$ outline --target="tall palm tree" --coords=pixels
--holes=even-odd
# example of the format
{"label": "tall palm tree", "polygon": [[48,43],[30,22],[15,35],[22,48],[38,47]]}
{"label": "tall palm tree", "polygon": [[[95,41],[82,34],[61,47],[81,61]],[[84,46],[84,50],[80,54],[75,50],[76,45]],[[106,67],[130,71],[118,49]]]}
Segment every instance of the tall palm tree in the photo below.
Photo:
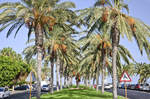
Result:
{"label": "tall palm tree", "polygon": [[[94,31],[99,30],[99,31],[103,28],[107,29],[107,32],[105,33],[111,33],[112,47],[112,59],[113,77],[113,98],[116,99],[117,99],[117,67],[116,65],[118,45],[120,40],[120,34],[123,38],[125,34],[127,38],[131,41],[132,39],[132,37],[134,37],[137,44],[142,55],[143,51],[144,48],[149,58],[150,53],[150,49],[149,51],[150,46],[149,42],[147,38],[148,37],[150,36],[150,30],[149,26],[145,24],[141,21],[126,14],[122,12],[123,10],[121,9],[126,9],[128,13],[129,10],[127,4],[124,3],[124,0],[97,0],[96,4],[95,2],[95,7],[93,8],[83,9],[85,10],[80,11],[80,14],[82,18],[86,20],[86,22],[88,25],[88,34],[90,34]],[[103,1],[105,2],[102,2]]]}
{"label": "tall palm tree", "polygon": [[0,5],[1,13],[1,20],[0,22],[1,26],[0,30],[2,31],[3,30],[9,26],[11,26],[7,33],[7,37],[11,34],[14,29],[17,29],[15,36],[16,36],[21,27],[25,24],[29,31],[28,34],[28,40],[33,30],[35,34],[35,42],[37,53],[37,71],[38,75],[37,80],[37,99],[41,98],[40,97],[41,91],[41,69],[42,57],[43,39],[43,35],[47,32],[43,31],[46,29],[44,28],[50,28],[50,31],[55,22],[55,20],[53,17],[49,16],[48,17],[48,13],[50,13],[50,5],[54,4],[58,1],[42,0],[31,0],[33,1],[22,0],[22,2],[17,2],[13,3],[9,2],[3,3]]}
{"label": "tall palm tree", "polygon": [[[67,10],[67,8],[71,8],[76,6],[71,2],[62,3],[57,4],[60,0],[32,0],[26,1],[28,0],[22,0],[22,3],[18,2],[14,3],[7,2],[0,5],[0,9],[2,10],[0,24],[2,24],[0,29],[1,31],[5,29],[7,27],[11,25],[11,27],[8,32],[7,34],[7,38],[10,35],[13,30],[17,28],[15,35],[16,37],[16,35],[22,26],[25,24],[29,30],[28,35],[28,39],[33,31],[35,34],[35,42],[37,53],[37,59],[38,73],[38,81],[37,86],[38,84],[37,93],[37,98],[39,99],[40,97],[41,90],[40,86],[41,78],[41,70],[43,50],[43,38],[48,32],[53,30],[53,26],[56,22],[55,18],[51,16],[65,17],[61,14],[67,14],[65,13],[68,12],[71,14],[74,13],[70,10]],[[60,22],[64,22],[64,20],[72,21],[71,20],[72,15],[70,17],[68,13],[67,18],[63,18],[63,20],[57,20],[58,25],[59,23]],[[62,26],[65,27],[65,26],[66,25]],[[56,12],[58,13],[53,13]],[[60,14],[58,14],[59,12]],[[63,25],[62,23],[61,25]]]}
{"label": "tall palm tree", "polygon": [[[48,53],[46,57],[46,59],[50,59],[51,62],[51,67],[52,69],[54,64],[52,64],[55,60],[57,63],[58,64],[60,64],[59,62],[61,61],[64,63],[63,64],[62,63],[61,66],[64,66],[62,65],[64,64],[67,64],[65,65],[69,66],[71,62],[73,64],[76,62],[72,61],[76,59],[72,57],[76,56],[75,55],[74,52],[75,54],[77,47],[76,49],[76,45],[72,42],[74,40],[71,38],[71,34],[70,34],[72,30],[69,32],[70,31],[65,31],[60,27],[56,26],[56,28],[54,25],[53,32],[52,30],[51,36],[50,38],[45,40],[44,45],[45,45],[45,49],[49,50],[47,51]],[[51,74],[51,87],[53,84],[53,78],[52,80],[53,76],[52,78],[53,75]],[[51,73],[54,73],[53,72],[53,71],[51,68]],[[56,68],[60,65],[58,65],[55,66],[57,66]],[[52,51],[51,53],[51,49],[52,47]],[[62,67],[60,68],[64,68]],[[60,32],[57,32],[58,31]],[[57,70],[58,72],[58,69]],[[52,90],[51,91],[52,93]]]}
{"label": "tall palm tree", "polygon": [[[89,56],[87,55],[92,54],[90,55],[94,54],[96,55],[91,56],[94,58],[92,58],[93,60],[88,62],[86,62],[90,64],[88,65],[94,64],[91,62],[94,62],[94,60],[97,60],[98,65],[97,66],[97,86],[99,82],[98,83],[99,79],[98,81],[99,75],[99,70],[100,72],[99,68],[101,64],[102,66],[101,65],[102,69],[102,93],[104,93],[104,79],[105,65],[107,54],[108,53],[112,52],[111,51],[111,45],[108,40],[108,38],[109,36],[97,34],[98,35],[94,34],[96,35],[90,36],[88,40],[86,39],[85,45],[83,47],[84,50],[87,46],[88,47],[86,51],[84,51],[85,53],[85,57],[86,55],[85,60],[87,56],[87,60]],[[98,90],[98,85],[97,87],[97,92]],[[102,64],[99,63],[102,62]],[[91,51],[93,52],[90,52]]]}
{"label": "tall palm tree", "polygon": [[[112,49],[109,39],[108,41],[109,36],[105,36],[107,35],[105,33],[103,37],[103,35],[96,34],[94,35],[90,35],[89,38],[85,38],[80,40],[81,43],[84,42],[83,45],[84,43],[83,50],[84,48],[83,52],[83,56],[84,56],[80,64],[81,66],[81,70],[80,70],[81,72],[88,71],[87,69],[88,69],[93,72],[95,72],[92,70],[94,70],[93,68],[94,57],[97,58],[99,57],[95,56],[97,55],[95,54],[100,55],[101,58],[96,61],[101,61],[102,63],[100,67],[103,69],[101,69],[102,75],[102,94],[104,91],[104,79],[105,77],[104,76],[106,68],[107,70],[110,74],[111,76],[112,74],[112,68],[111,70],[112,66],[110,64],[112,61]],[[130,53],[126,48],[121,45],[119,45],[118,48],[119,48],[117,54],[117,65],[119,70],[121,70],[120,68],[122,67],[121,60],[128,64],[130,63],[129,60],[129,59],[133,61],[134,61],[134,60]],[[104,58],[104,54],[106,55]],[[97,53],[100,52],[101,54]],[[105,61],[104,59],[105,57]],[[98,91],[98,88],[97,89]]]}

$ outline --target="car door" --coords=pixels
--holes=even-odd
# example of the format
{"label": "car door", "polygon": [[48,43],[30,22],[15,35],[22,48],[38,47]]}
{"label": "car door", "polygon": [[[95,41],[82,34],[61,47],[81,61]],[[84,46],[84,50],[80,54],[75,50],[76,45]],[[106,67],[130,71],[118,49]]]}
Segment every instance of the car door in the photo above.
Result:
{"label": "car door", "polygon": [[145,90],[148,91],[149,89],[149,85],[147,84],[144,86],[146,87]]}
{"label": "car door", "polygon": [[143,90],[146,91],[148,90],[148,84],[144,84],[143,86]]}
{"label": "car door", "polygon": [[8,88],[5,88],[5,97],[8,97],[9,96],[9,92]]}
{"label": "car door", "polygon": [[4,96],[6,99],[7,95],[7,90],[8,89],[4,88]]}

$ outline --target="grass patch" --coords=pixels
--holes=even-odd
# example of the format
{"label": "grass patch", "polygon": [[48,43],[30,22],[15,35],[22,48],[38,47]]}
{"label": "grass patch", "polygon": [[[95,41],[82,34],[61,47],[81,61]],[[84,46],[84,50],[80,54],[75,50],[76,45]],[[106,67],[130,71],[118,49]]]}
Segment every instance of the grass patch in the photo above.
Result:
{"label": "grass patch", "polygon": [[[88,88],[84,89],[83,88],[81,89],[75,89],[71,88],[73,89],[63,89],[63,90],[58,92],[54,92],[54,93],[53,95],[49,94],[43,94],[41,97],[41,99],[111,99],[113,98],[112,93],[105,92],[104,94],[101,94],[100,90],[99,92],[95,92],[97,91],[93,89],[86,89]],[[118,99],[124,99],[124,97],[119,96]],[[33,98],[31,99],[35,99],[37,98]]]}

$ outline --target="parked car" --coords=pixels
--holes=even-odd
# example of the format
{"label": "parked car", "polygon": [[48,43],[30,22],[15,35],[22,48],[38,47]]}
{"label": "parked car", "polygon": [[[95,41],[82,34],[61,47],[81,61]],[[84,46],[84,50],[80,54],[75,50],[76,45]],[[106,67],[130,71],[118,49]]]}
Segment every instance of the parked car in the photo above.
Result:
{"label": "parked car", "polygon": [[140,84],[139,88],[140,86],[139,90],[143,90],[143,84]]}
{"label": "parked car", "polygon": [[13,89],[16,90],[28,90],[29,88],[29,86],[27,85],[23,85],[19,86]]}
{"label": "parked car", "polygon": [[131,89],[131,84],[127,84],[127,89]]}
{"label": "parked car", "polygon": [[141,90],[143,88],[143,84],[136,84],[135,87],[136,90]]}
{"label": "parked car", "polygon": [[131,85],[130,89],[135,90],[135,88],[136,84],[131,84]]}
{"label": "parked car", "polygon": [[150,91],[150,84],[146,83],[147,84],[143,84],[143,89],[142,87],[143,91]]}
{"label": "parked car", "polygon": [[41,89],[43,91],[49,91],[50,90],[50,86],[48,85],[43,85]]}
{"label": "parked car", "polygon": [[32,90],[36,90],[36,85],[34,84],[32,84]]}
{"label": "parked car", "polygon": [[107,89],[105,90],[110,89],[112,88],[112,84],[106,84],[105,86],[104,84],[104,89]]}
{"label": "parked car", "polygon": [[10,93],[9,89],[4,87],[0,87],[0,98],[5,99],[3,98],[8,98],[10,95]]}
{"label": "parked car", "polygon": [[121,84],[117,84],[119,85],[116,87],[121,88]]}
{"label": "parked car", "polygon": [[125,88],[124,84],[121,84],[121,88],[124,89]]}

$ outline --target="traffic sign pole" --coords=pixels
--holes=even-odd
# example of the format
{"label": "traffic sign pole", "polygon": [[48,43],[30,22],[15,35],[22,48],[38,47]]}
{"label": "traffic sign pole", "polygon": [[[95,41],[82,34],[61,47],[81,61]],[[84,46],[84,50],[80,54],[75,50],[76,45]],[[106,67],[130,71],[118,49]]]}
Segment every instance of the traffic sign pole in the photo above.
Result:
{"label": "traffic sign pole", "polygon": [[127,87],[126,82],[124,83],[125,89],[125,99],[127,99]]}
{"label": "traffic sign pole", "polygon": [[32,81],[32,71],[30,74],[30,92],[29,99],[31,99],[31,93]]}

